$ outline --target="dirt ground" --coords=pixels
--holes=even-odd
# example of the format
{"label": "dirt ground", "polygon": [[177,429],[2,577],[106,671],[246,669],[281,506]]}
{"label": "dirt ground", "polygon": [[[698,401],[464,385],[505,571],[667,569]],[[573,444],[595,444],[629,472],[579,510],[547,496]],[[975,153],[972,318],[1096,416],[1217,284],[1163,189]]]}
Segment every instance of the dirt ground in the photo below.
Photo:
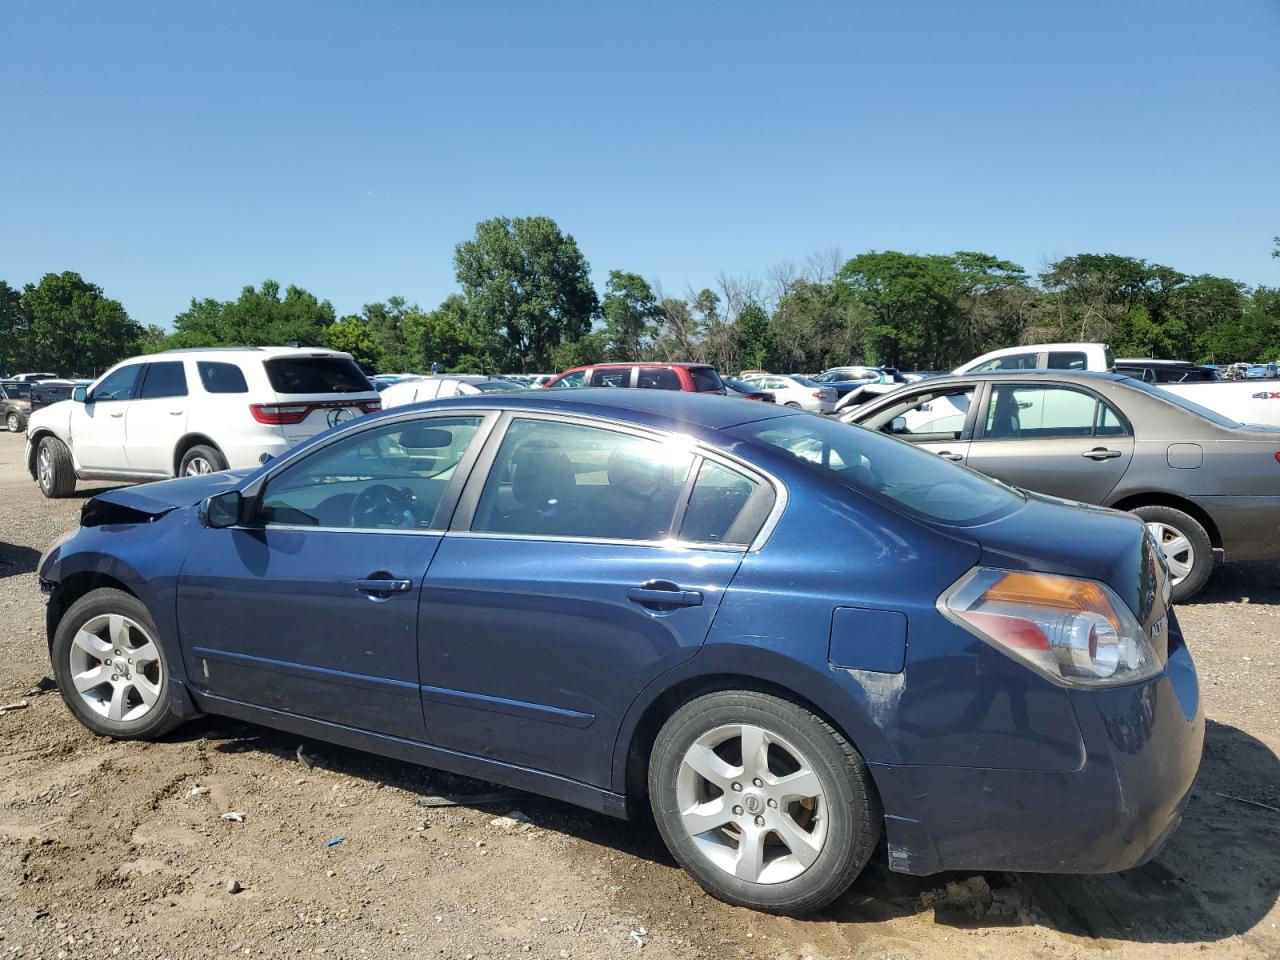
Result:
{"label": "dirt ground", "polygon": [[[793,921],[729,907],[710,899],[671,862],[652,830],[520,793],[493,805],[429,808],[418,802],[427,795],[494,793],[498,788],[228,720],[201,719],[154,745],[94,739],[72,719],[56,693],[38,689],[50,672],[35,570],[41,550],[76,519],[89,485],[68,500],[47,502],[21,468],[22,436],[0,435],[0,704],[27,703],[0,715],[0,958],[291,956],[501,958],[625,957],[910,960],[917,958],[1183,957],[1280,958],[1280,670],[1280,564],[1227,564],[1217,572],[1206,595],[1178,612],[1199,668],[1210,722],[1202,772],[1181,830],[1154,863],[1126,874],[1098,877],[954,874],[918,879],[888,873],[881,853],[847,895],[817,917]],[[243,823],[221,819],[226,812],[243,812]]]}

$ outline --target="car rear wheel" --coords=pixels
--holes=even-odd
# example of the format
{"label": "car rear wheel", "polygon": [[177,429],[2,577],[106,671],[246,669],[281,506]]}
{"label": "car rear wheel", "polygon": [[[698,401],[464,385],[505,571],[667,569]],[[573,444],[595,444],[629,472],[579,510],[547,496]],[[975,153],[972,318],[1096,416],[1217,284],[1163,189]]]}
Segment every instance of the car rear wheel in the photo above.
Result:
{"label": "car rear wheel", "polygon": [[1205,585],[1213,569],[1213,547],[1207,532],[1195,518],[1175,508],[1164,506],[1143,506],[1132,511],[1144,521],[1149,532],[1164,554],[1170,572],[1172,589],[1171,595],[1174,602],[1182,602],[1197,594]]}
{"label": "car rear wheel", "polygon": [[796,402],[792,401],[790,402],[785,402],[784,406],[795,409],[800,409],[800,404]]}
{"label": "car rear wheel", "polygon": [[12,433],[20,433],[22,426],[20,417],[15,413],[12,412],[7,415],[6,424],[8,431]]}
{"label": "car rear wheel", "polygon": [[55,437],[47,436],[40,441],[36,455],[37,479],[42,492],[48,498],[58,498],[67,496],[74,491],[76,480],[73,464],[69,449]]}
{"label": "car rear wheel", "polygon": [[186,452],[181,460],[179,476],[197,476],[228,469],[228,465],[223,455],[216,448],[206,445],[196,445]]}
{"label": "car rear wheel", "polygon": [[53,641],[51,653],[57,683],[64,702],[81,723],[96,734],[121,739],[151,739],[162,735],[182,722],[170,706],[169,668],[156,626],[145,606],[135,597],[118,589],[103,588],[92,591],[71,605],[59,623]]}
{"label": "car rear wheel", "polygon": [[650,759],[648,776],[651,805],[660,833],[676,860],[714,897],[736,905],[783,914],[799,914],[818,909],[842,894],[864,867],[879,838],[882,813],[864,761],[850,743],[825,720],[794,702],[757,691],[719,691],[696,698],[676,711],[659,731]]}

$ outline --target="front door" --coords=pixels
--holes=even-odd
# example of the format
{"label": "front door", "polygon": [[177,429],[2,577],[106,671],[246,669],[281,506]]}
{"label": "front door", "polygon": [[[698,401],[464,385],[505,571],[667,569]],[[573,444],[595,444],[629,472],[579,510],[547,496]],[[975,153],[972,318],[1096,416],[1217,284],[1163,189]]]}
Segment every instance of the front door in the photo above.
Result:
{"label": "front door", "polygon": [[77,465],[86,471],[119,471],[129,469],[125,451],[126,419],[144,364],[134,363],[117,368],[93,388],[83,404],[73,404],[70,414],[70,438]]}
{"label": "front door", "polygon": [[880,407],[873,413],[853,419],[869,429],[879,430],[918,445],[950,461],[964,463],[969,451],[974,418],[973,403],[976,387],[972,384],[962,384],[911,392],[896,401]]}
{"label": "front door", "polygon": [[1132,459],[1134,440],[1126,421],[1112,407],[1092,393],[1076,387],[1040,382],[992,382],[968,456],[968,466],[1014,485],[1042,493],[1088,503],[1102,504],[1119,482]]}
{"label": "front door", "polygon": [[599,786],[610,784],[610,761],[621,720],[639,691],[655,677],[693,656],[705,638],[720,601],[761,521],[761,498],[774,496],[765,482],[696,455],[676,438],[660,440],[584,423],[521,414],[500,437],[492,438],[426,578],[419,632],[424,711],[429,742],[445,748],[545,771]]}
{"label": "front door", "polygon": [[346,433],[269,477],[259,497],[256,522],[243,527],[202,530],[181,572],[178,600],[179,626],[188,677],[200,693],[383,734],[422,740],[423,725],[418,688],[417,613],[423,579],[441,540],[441,530],[462,479],[459,466],[484,418],[476,415],[400,420]]}

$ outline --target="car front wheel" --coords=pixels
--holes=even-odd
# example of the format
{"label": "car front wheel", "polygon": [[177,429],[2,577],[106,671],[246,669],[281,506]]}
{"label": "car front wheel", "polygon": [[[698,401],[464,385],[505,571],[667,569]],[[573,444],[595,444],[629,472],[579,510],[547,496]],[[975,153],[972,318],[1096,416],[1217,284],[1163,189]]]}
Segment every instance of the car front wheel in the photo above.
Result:
{"label": "car front wheel", "polygon": [[6,425],[9,432],[13,433],[17,433],[21,432],[22,426],[20,417],[15,413],[9,413],[6,419]]}
{"label": "car front wheel", "polygon": [[1142,506],[1132,511],[1146,523],[1147,529],[1165,557],[1171,577],[1171,597],[1174,602],[1183,602],[1201,591],[1208,580],[1213,568],[1213,550],[1210,538],[1204,527],[1195,518],[1175,508],[1164,506]]}
{"label": "car front wheel", "polygon": [[51,651],[56,681],[64,702],[80,722],[95,734],[122,739],[153,739],[176,727],[182,721],[171,708],[169,672],[165,651],[158,638],[158,631],[146,607],[135,597],[117,589],[103,588],[92,591],[75,602],[64,614],[56,630]]}
{"label": "car front wheel", "polygon": [[48,498],[66,497],[75,490],[76,477],[70,451],[59,439],[47,435],[40,442],[36,454],[37,479],[42,492]]}
{"label": "car front wheel", "polygon": [[826,721],[808,709],[783,698],[755,691],[716,691],[685,704],[668,719],[657,736],[649,763],[649,794],[656,823],[673,856],[709,894],[730,903],[764,911],[795,915],[818,909],[842,894],[864,867],[879,838],[882,813],[864,761],[850,743]]}

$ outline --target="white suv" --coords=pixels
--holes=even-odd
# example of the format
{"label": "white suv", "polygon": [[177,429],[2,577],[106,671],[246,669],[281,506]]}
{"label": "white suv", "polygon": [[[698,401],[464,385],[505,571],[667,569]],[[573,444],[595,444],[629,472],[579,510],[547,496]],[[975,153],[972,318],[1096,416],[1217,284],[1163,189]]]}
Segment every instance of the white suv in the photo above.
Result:
{"label": "white suv", "polygon": [[347,353],[307,348],[245,348],[180,350],[129,359],[111,369],[87,388],[77,388],[72,397],[32,413],[27,428],[26,465],[46,497],[63,497],[73,492],[77,479],[149,480],[252,467],[331,427],[382,407],[376,390]]}

